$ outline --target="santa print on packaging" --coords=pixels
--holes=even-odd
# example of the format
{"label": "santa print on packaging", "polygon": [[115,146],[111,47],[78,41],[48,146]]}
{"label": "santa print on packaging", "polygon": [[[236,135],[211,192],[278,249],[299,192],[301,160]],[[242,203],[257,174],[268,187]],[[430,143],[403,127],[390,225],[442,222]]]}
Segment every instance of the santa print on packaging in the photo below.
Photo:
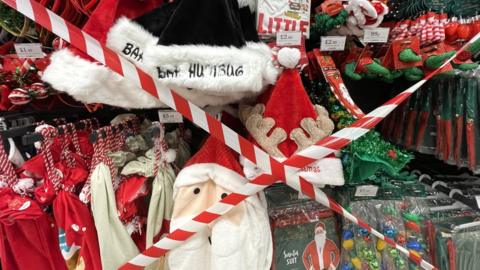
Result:
{"label": "santa print on packaging", "polygon": [[270,215],[272,222],[274,242],[275,244],[273,270],[314,270],[335,269],[339,266],[340,256],[337,225],[333,213],[329,210],[319,208],[307,203],[301,211],[293,206],[286,206],[273,209]]}
{"label": "santa print on packaging", "polygon": [[257,30],[260,35],[265,35],[274,34],[280,31],[299,31],[303,33],[309,38],[310,12],[311,0],[259,0],[257,8]]}

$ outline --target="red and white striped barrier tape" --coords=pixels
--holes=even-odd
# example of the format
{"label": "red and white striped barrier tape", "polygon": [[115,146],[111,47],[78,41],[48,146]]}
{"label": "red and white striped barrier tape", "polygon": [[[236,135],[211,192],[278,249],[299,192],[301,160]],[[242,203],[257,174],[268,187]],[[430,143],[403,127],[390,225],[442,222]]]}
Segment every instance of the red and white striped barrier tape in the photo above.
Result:
{"label": "red and white striped barrier tape", "polygon": [[[333,201],[324,196],[327,200],[321,200],[324,193],[305,180],[295,176],[299,169],[315,161],[312,157],[322,158],[346,145],[367,132],[379,122],[401,102],[422,85],[439,70],[413,86],[389,102],[358,121],[346,130],[342,130],[325,139],[308,149],[302,151],[306,156],[296,155],[289,159],[283,164],[277,161],[239,135],[204,112],[199,108],[169,89],[164,89],[157,81],[134,65],[105,47],[101,46],[99,42],[37,3],[29,0],[1,0],[3,1],[96,59],[121,75],[131,80],[148,92],[158,98],[163,102],[173,108],[239,153],[258,165],[262,169],[276,176],[276,179],[287,179],[287,183],[303,193],[324,203],[328,202],[328,206],[363,227],[368,229],[381,238],[385,238],[387,243],[391,244],[403,253],[408,252],[403,248],[394,244],[392,240],[373,230],[367,224],[363,224]],[[232,206],[240,203],[245,195],[232,193],[220,202],[210,208],[216,217],[210,217],[211,220],[218,218],[220,214],[215,214],[215,206],[228,201],[235,202]],[[273,176],[264,175],[252,180],[253,185],[263,185],[267,183],[271,184],[275,181]],[[410,254],[411,258],[427,269],[434,269],[433,267],[414,254]],[[195,226],[200,229],[211,221],[196,218],[193,222],[204,224]],[[174,231],[169,238],[173,241],[181,242],[177,236]],[[182,234],[188,235],[185,240],[195,233],[185,229]],[[228,211],[229,206],[224,206],[223,211]],[[137,270],[141,265],[131,265]],[[289,173],[285,174],[288,168]]]}

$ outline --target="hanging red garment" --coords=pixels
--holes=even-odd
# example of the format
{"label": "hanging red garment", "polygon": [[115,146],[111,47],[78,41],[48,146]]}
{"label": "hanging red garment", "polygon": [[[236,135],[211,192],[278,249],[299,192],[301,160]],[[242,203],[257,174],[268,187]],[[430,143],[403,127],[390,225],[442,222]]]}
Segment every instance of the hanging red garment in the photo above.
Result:
{"label": "hanging red garment", "polygon": [[102,269],[101,264],[97,235],[93,219],[87,206],[79,200],[75,194],[61,189],[58,194],[53,203],[53,207],[55,218],[59,231],[60,249],[69,269],[89,269],[98,270]]}
{"label": "hanging red garment", "polygon": [[[56,163],[54,168],[50,162],[46,162],[47,174],[55,179],[47,179],[44,183],[50,183],[54,186],[56,193],[53,202],[53,211],[57,225],[59,229],[59,239],[61,252],[69,270],[102,270],[97,234],[92,215],[90,213],[88,206],[81,202],[77,196],[73,192],[78,184],[85,182],[89,174],[88,166],[83,158],[85,156],[81,149],[78,136],[71,134],[63,137],[64,141],[62,146],[61,161]],[[52,170],[56,170],[61,173],[53,174]],[[73,151],[79,151],[75,154]]]}
{"label": "hanging red garment", "polygon": [[1,237],[0,244],[0,256],[3,268],[10,270],[22,270],[26,269],[45,270],[67,270],[65,263],[58,247],[57,233],[57,229],[54,223],[35,201],[16,194],[9,188],[3,188],[0,191],[0,230]]}

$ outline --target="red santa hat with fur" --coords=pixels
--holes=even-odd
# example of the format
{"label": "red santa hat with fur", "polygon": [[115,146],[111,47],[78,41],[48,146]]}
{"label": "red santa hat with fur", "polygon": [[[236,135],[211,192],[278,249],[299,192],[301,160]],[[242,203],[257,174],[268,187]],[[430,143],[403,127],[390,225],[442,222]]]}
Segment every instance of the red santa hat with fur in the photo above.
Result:
{"label": "red santa hat with fur", "polygon": [[[278,52],[278,62],[285,68],[274,86],[258,99],[259,103],[254,106],[243,106],[240,110],[240,118],[249,132],[252,140],[269,154],[281,160],[285,159],[330,135],[334,129],[334,124],[330,118],[327,110],[322,106],[312,104],[303,86],[299,71],[295,68],[300,57],[299,49],[283,48]],[[330,185],[344,185],[343,170],[341,161],[333,155],[322,159],[301,170],[300,175],[315,185],[319,186]],[[244,159],[244,172],[248,178],[253,177],[259,172],[257,168]]]}

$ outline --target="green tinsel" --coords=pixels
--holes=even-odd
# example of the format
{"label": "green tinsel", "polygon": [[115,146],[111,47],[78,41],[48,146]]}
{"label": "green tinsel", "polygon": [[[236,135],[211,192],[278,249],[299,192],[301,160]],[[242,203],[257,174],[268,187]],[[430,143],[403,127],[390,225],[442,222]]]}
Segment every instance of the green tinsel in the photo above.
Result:
{"label": "green tinsel", "polygon": [[[371,180],[375,179],[375,175],[388,175],[394,177],[398,176],[401,181],[404,177],[398,172],[411,160],[412,156],[408,152],[382,139],[380,134],[376,131],[372,130],[350,144],[342,150],[344,155],[343,158],[345,178],[348,183],[360,182],[368,179]],[[324,83],[312,83],[309,95],[314,103],[324,105],[329,112],[331,119],[335,122],[337,130],[351,125],[356,119],[342,106]]]}
{"label": "green tinsel", "polygon": [[340,13],[335,16],[331,17],[331,16],[325,13],[319,13],[315,15],[315,22],[311,27],[311,35],[315,37],[319,37],[324,34],[325,34],[336,27],[340,26],[346,23],[346,20],[348,16],[348,12],[346,10],[342,10]]}

